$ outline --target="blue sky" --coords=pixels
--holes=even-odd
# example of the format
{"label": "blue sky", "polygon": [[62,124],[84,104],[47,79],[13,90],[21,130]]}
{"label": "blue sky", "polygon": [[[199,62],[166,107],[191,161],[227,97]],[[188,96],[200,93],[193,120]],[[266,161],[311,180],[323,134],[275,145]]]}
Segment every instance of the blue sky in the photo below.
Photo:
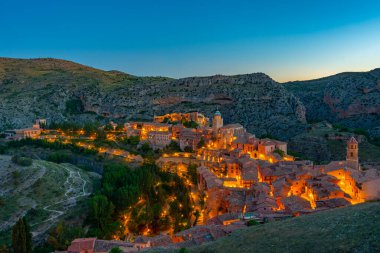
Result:
{"label": "blue sky", "polygon": [[344,71],[364,71],[380,67],[380,1],[296,0],[291,1],[257,0],[246,1],[240,0],[231,1],[181,0],[126,0],[122,1],[76,0],[36,0],[30,1],[0,0],[0,56],[24,58],[45,57],[63,58],[106,70],[114,69],[137,75],[154,75],[178,77],[265,72],[277,81],[285,81],[316,78]]}

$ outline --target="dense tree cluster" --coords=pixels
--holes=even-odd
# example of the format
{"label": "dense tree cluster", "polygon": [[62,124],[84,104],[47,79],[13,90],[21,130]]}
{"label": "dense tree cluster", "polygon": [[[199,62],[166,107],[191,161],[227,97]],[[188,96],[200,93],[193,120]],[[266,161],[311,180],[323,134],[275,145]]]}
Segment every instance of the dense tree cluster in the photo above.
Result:
{"label": "dense tree cluster", "polygon": [[6,148],[19,148],[25,146],[32,146],[37,147],[48,148],[54,150],[58,150],[67,149],[71,151],[76,154],[96,154],[98,153],[96,149],[89,149],[77,146],[78,145],[72,144],[65,144],[61,142],[57,141],[55,142],[49,142],[45,140],[37,139],[23,139],[21,140],[8,142]]}
{"label": "dense tree cluster", "polygon": [[136,169],[132,169],[120,164],[116,164],[106,166],[104,172],[100,191],[90,200],[90,207],[89,220],[92,226],[92,233],[99,237],[108,238],[113,234],[118,233],[121,226],[120,217],[127,213],[131,216],[127,225],[130,232],[140,234],[148,231],[152,234],[169,229],[171,225],[175,231],[179,231],[189,225],[189,220],[192,214],[192,204],[189,195],[189,190],[177,175],[161,171],[155,164],[146,164]]}

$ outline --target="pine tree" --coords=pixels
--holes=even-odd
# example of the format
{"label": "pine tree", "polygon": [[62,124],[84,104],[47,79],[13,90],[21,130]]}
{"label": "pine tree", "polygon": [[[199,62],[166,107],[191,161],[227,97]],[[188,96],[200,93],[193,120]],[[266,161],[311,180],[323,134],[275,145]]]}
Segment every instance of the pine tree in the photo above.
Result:
{"label": "pine tree", "polygon": [[32,245],[30,229],[25,219],[24,218],[20,218],[13,227],[12,230],[12,243],[14,251],[14,253],[31,253],[32,251]]}

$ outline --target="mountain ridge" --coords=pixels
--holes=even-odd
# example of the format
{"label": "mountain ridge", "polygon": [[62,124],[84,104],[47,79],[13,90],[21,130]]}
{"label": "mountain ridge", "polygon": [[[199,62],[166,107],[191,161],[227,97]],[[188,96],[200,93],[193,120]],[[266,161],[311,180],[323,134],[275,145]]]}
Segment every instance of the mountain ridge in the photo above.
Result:
{"label": "mountain ridge", "polygon": [[[192,77],[181,79],[174,79],[162,77],[139,77],[104,71],[83,67],[67,61],[56,61],[52,59],[31,61],[27,60],[9,60],[0,60],[0,99],[0,114],[2,118],[0,122],[0,128],[25,127],[36,117],[48,118],[49,121],[73,121],[94,120],[99,116],[117,120],[150,119],[155,115],[176,111],[185,111],[196,110],[204,112],[207,116],[212,116],[217,107],[220,107],[226,122],[240,122],[250,130],[260,135],[270,133],[285,138],[289,137],[287,127],[293,126],[293,134],[302,131],[305,122],[304,109],[299,100],[268,76],[262,73],[231,76]],[[66,105],[76,103],[80,109],[75,113],[68,109]]]}
{"label": "mountain ridge", "polygon": [[[250,131],[260,136],[269,134],[285,140],[302,132],[307,128],[307,121],[326,120],[356,128],[363,128],[376,136],[380,122],[380,107],[372,106],[380,103],[380,69],[375,69],[368,72],[346,72],[314,80],[279,83],[264,73],[256,73],[236,75],[217,75],[201,77],[190,77],[178,79],[163,77],[141,77],[114,70],[106,71],[65,60],[50,58],[24,59],[0,58],[0,129],[24,127],[30,125],[36,117],[48,118],[49,122],[99,120],[115,120],[121,122],[127,120],[150,120],[153,116],[176,111],[200,111],[211,117],[216,108],[220,108],[226,123],[240,122]],[[68,105],[76,105],[76,111],[69,110]]]}

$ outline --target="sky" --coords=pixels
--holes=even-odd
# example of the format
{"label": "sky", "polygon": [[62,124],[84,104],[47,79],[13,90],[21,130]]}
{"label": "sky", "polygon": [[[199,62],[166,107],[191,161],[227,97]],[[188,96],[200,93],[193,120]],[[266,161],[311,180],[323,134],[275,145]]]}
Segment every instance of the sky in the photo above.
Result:
{"label": "sky", "polygon": [[366,71],[380,67],[380,1],[376,0],[313,0],[189,0],[27,0],[0,0],[0,57],[29,58],[51,57],[69,60],[105,70],[118,70],[138,76],[166,76],[175,78],[221,74],[227,75],[263,72],[280,82],[318,78],[345,71]]}

